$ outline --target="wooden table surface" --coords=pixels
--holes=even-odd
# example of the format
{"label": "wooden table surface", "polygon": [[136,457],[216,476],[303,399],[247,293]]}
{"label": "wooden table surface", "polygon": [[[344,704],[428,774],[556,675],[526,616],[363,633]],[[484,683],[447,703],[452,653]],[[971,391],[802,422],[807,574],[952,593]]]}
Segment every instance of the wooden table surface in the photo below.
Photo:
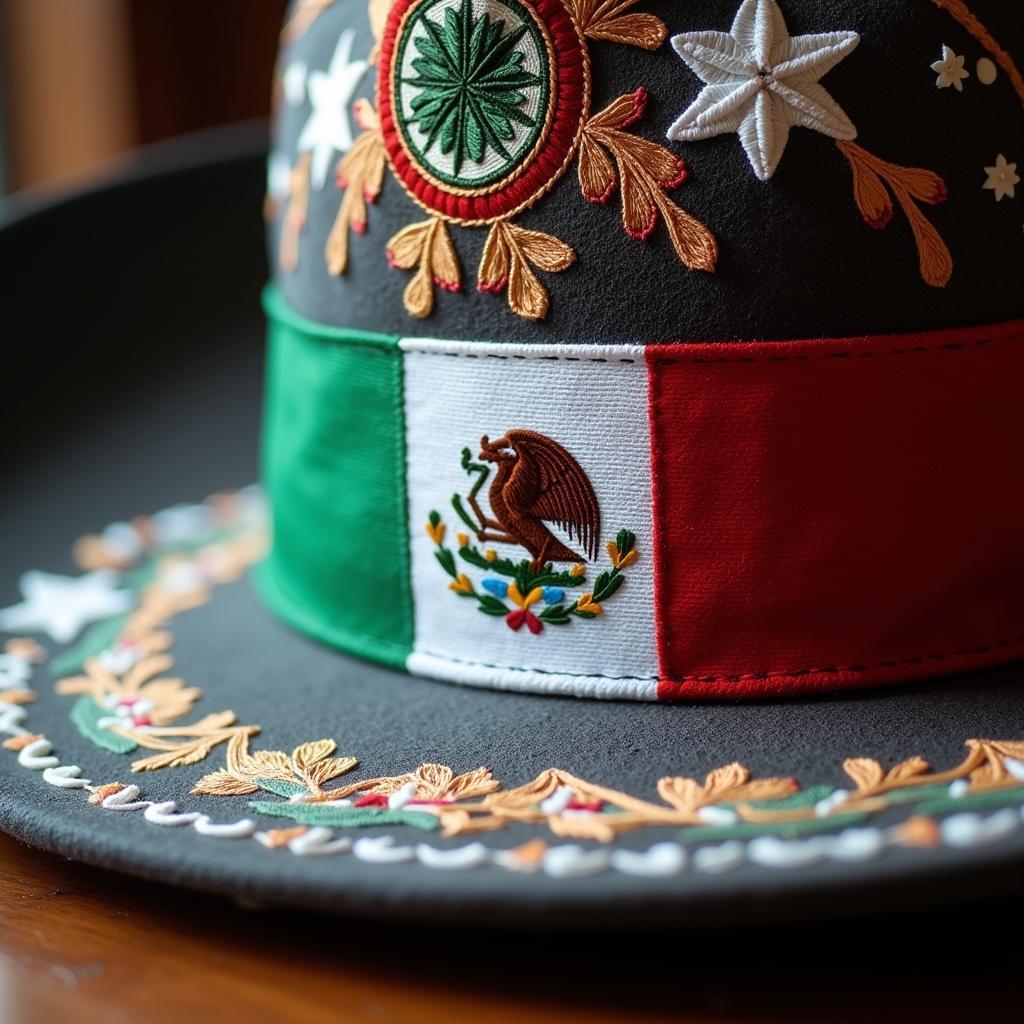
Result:
{"label": "wooden table surface", "polygon": [[364,921],[244,909],[215,897],[175,890],[74,863],[0,836],[0,1020],[5,1024],[75,1022],[304,1022],[459,1022],[562,1024],[621,1021],[752,1022],[1020,1020],[1020,902],[853,924],[680,932],[504,933],[374,924]]}

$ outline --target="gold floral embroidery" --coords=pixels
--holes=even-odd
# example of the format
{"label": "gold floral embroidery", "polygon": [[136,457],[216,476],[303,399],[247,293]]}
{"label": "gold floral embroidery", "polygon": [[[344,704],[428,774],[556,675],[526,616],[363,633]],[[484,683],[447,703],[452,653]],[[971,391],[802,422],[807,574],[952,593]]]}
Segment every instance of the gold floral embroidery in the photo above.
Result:
{"label": "gold floral embroidery", "polygon": [[517,314],[527,319],[538,320],[546,316],[549,306],[548,292],[533,271],[533,267],[548,272],[557,272],[568,268],[576,258],[574,250],[553,236],[542,232],[524,229],[506,221],[498,221],[491,226],[480,261],[477,286],[478,290],[497,294],[507,290],[509,307]]}
{"label": "gold floral embroidery", "polygon": [[326,243],[325,255],[328,271],[333,276],[343,275],[348,267],[350,229],[358,234],[365,234],[368,216],[367,204],[376,202],[382,190],[386,164],[385,152],[380,134],[379,118],[372,105],[364,99],[358,99],[354,105],[354,115],[359,126],[364,129],[338,164],[337,185],[344,191],[337,216]]}
{"label": "gold floral embroidery", "polygon": [[[686,179],[683,162],[663,147],[625,132],[642,114],[647,95],[641,88],[590,118],[590,57],[585,40],[600,40],[652,50],[662,45],[668,30],[658,17],[633,10],[639,0],[572,0],[564,6],[507,1],[509,22],[465,5],[447,10],[445,23],[433,22],[436,31],[446,33],[453,18],[464,29],[445,36],[445,47],[458,47],[476,25],[493,55],[494,90],[510,81],[507,102],[454,106],[418,100],[412,113],[402,107],[394,53],[403,45],[419,46],[412,23],[424,24],[432,5],[369,0],[368,13],[374,41],[368,62],[386,61],[375,104],[361,98],[354,107],[362,133],[338,163],[337,181],[344,194],[324,252],[329,274],[344,275],[350,263],[350,232],[365,232],[368,206],[380,197],[386,165],[409,196],[431,216],[396,233],[386,245],[391,267],[414,272],[402,298],[410,316],[425,318],[435,310],[434,285],[453,293],[462,289],[459,259],[446,225],[489,228],[476,279],[479,291],[508,294],[509,308],[526,319],[542,320],[551,308],[548,292],[535,271],[557,274],[577,259],[573,248],[549,234],[517,227],[511,219],[539,200],[577,157],[584,197],[604,203],[621,186],[625,230],[634,238],[648,239],[661,218],[681,262],[689,268],[713,271],[718,249],[710,231],[666,197]],[[298,236],[305,228],[309,193],[309,161],[307,153],[295,164],[280,236],[279,265],[290,272],[298,265]],[[490,152],[508,172],[501,180],[464,183],[458,174],[465,158],[486,175],[484,155]],[[551,78],[524,69],[521,53],[510,50],[512,34],[526,48],[535,47]],[[405,135],[408,119],[433,118],[423,153]],[[506,148],[513,123],[528,127],[533,144]],[[432,45],[417,62],[454,60],[440,44]],[[448,120],[475,117],[468,129],[455,131]],[[547,111],[533,111],[530,89],[538,91]],[[426,88],[445,89],[439,74],[425,76]],[[435,144],[442,147],[444,161],[425,156]]]}
{"label": "gold floral embroidery", "polygon": [[[201,692],[170,676],[169,635],[154,628],[176,609],[191,607],[204,588],[181,588],[181,569],[202,560],[210,580],[228,578],[263,545],[253,530],[200,546],[192,557],[151,552],[157,574],[126,626],[140,643],[132,665],[115,672],[95,658],[87,661],[84,673],[59,681],[57,691],[91,701],[100,711],[129,708],[123,719],[102,726],[115,736],[154,753],[132,762],[133,771],[153,771],[200,762],[219,746],[225,749],[225,765],[201,777],[192,790],[198,796],[244,797],[262,791],[277,799],[251,802],[256,814],[290,818],[294,825],[257,834],[266,846],[297,851],[294,841],[308,836],[313,846],[329,844],[331,828],[402,825],[458,836],[503,830],[512,825],[543,826],[556,837],[610,843],[624,833],[647,827],[673,828],[684,842],[761,834],[791,835],[853,825],[881,811],[906,803],[910,814],[886,831],[894,844],[932,848],[943,839],[935,816],[964,808],[1013,804],[1024,796],[1024,740],[970,739],[960,764],[936,771],[921,757],[911,757],[888,768],[874,758],[850,758],[842,765],[853,789],[819,785],[804,791],[789,777],[756,778],[739,762],[715,769],[702,780],[670,775],[656,781],[657,801],[634,796],[552,767],[524,784],[506,790],[486,766],[458,774],[448,765],[426,763],[411,771],[337,783],[359,766],[355,756],[338,756],[336,741],[326,738],[300,744],[289,753],[250,749],[259,727],[237,725],[232,711],[212,713],[191,724],[175,724],[193,711]],[[499,856],[508,870],[536,871],[549,852],[546,841],[537,837]],[[152,801],[138,800],[138,788],[111,781],[104,784],[83,783],[92,803],[101,805],[122,793],[124,806],[159,808]],[[52,748],[43,734],[25,732],[9,737],[2,745],[28,761],[45,757]],[[607,547],[613,564],[624,565],[629,552],[614,542]],[[17,648],[26,657],[35,655],[34,647]]]}
{"label": "gold floral embroidery", "polygon": [[647,240],[656,228],[659,214],[665,223],[678,258],[688,268],[713,271],[717,260],[717,243],[708,229],[668,199],[665,193],[683,182],[686,176],[684,163],[664,148],[623,130],[643,116],[648,99],[646,91],[641,88],[632,93],[621,96],[589,120],[584,129],[578,169],[581,192],[590,203],[607,203],[617,187],[621,188],[624,228],[631,237]]}
{"label": "gold floral embroidery", "polygon": [[951,254],[938,232],[917,207],[915,201],[933,204],[945,201],[947,192],[944,182],[937,174],[926,169],[902,167],[880,159],[852,141],[837,140],[836,146],[850,164],[853,177],[854,198],[863,219],[872,228],[883,229],[892,218],[893,210],[890,191],[909,221],[918,252],[920,273],[923,280],[932,287],[944,287],[952,275],[953,263]]}
{"label": "gold floral embroidery", "polygon": [[417,269],[404,294],[404,305],[409,314],[420,319],[430,315],[434,305],[434,283],[446,291],[457,292],[461,286],[461,273],[458,258],[444,221],[436,217],[426,221],[410,225],[398,232],[388,243],[387,254],[389,265],[401,269]]}
{"label": "gold floral embroidery", "polygon": [[326,791],[322,788],[326,783],[352,770],[359,763],[355,757],[332,757],[337,745],[334,741],[326,739],[303,744],[295,748],[290,757],[279,751],[248,751],[249,734],[238,732],[231,738],[226,751],[226,768],[207,775],[200,779],[191,792],[198,795],[234,796],[258,793],[261,781],[281,782],[307,794],[313,800],[331,796],[333,791]]}
{"label": "gold floral embroidery", "polygon": [[667,28],[660,19],[650,14],[638,13],[627,13],[639,0],[573,0],[578,25],[587,38],[630,45],[649,50],[654,50],[661,46],[667,35]]}
{"label": "gold floral embroidery", "polygon": [[138,704],[146,706],[139,714],[145,716],[145,725],[164,726],[189,713],[202,692],[198,688],[185,686],[180,678],[156,678],[173,665],[172,658],[164,656],[153,656],[137,663],[120,680],[94,659],[86,663],[86,675],[65,678],[56,684],[57,692],[67,695],[90,695],[98,706],[110,708]]}

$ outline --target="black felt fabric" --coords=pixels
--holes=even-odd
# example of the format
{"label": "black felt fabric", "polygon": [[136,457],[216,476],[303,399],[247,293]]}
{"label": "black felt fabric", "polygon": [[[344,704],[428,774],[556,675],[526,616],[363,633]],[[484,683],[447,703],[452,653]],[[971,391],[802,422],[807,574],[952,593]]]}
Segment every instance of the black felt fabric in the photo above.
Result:
{"label": "black felt fabric", "polygon": [[[251,238],[264,156],[256,146],[234,145],[232,155],[171,173],[162,160],[135,179],[23,218],[0,232],[3,265],[24,264],[7,310],[20,324],[35,319],[37,346],[20,351],[19,375],[26,440],[9,453],[0,518],[0,607],[17,600],[17,576],[29,567],[70,573],[69,545],[76,536],[111,521],[249,482],[256,477],[261,355],[257,293],[264,269],[238,251]],[[842,783],[841,760],[854,753],[893,762],[917,752],[942,767],[960,760],[963,740],[974,736],[1019,737],[1024,729],[1024,668],[1019,666],[911,687],[769,704],[666,706],[592,702],[466,690],[375,668],[320,648],[273,621],[244,582],[219,590],[211,604],[174,620],[176,671],[205,692],[197,710],[234,709],[240,721],[262,725],[259,746],[287,750],[302,741],[329,736],[360,760],[363,777],[407,770],[425,761],[443,761],[459,771],[486,764],[507,784],[521,783],[551,765],[650,798],[659,775],[701,775],[733,759],[761,774],[795,775],[804,783]],[[0,826],[34,843],[106,867],[264,902],[408,917],[560,924],[773,920],[1001,893],[1018,886],[1024,835],[977,850],[892,850],[874,861],[779,872],[749,867],[720,876],[690,872],[669,880],[644,880],[611,873],[569,881],[486,868],[467,873],[364,864],[351,856],[308,858],[146,823],[140,814],[106,811],[18,766],[14,753],[0,752]],[[76,763],[93,781],[136,781],[150,799],[173,800],[227,822],[248,813],[245,798],[195,799],[187,793],[197,778],[220,764],[219,754],[196,766],[131,777],[124,757],[103,752],[79,735],[67,716],[72,700],[56,694],[44,667],[37,674],[29,725],[50,737],[63,763]],[[123,272],[135,315],[121,321],[107,304],[108,267],[128,244],[147,252],[155,229],[162,243],[156,268],[139,259]],[[60,239],[75,253],[89,248],[67,290],[77,298],[66,317],[44,273],[27,274]],[[512,848],[539,831],[518,826],[486,839]],[[620,841],[644,849],[667,832],[647,829]],[[70,375],[59,367],[71,344],[88,352]],[[422,832],[395,830],[398,842],[423,840]],[[210,265],[221,267],[216,289],[204,280]],[[189,210],[205,212],[202,234]],[[425,840],[440,847],[452,844],[433,833]]]}
{"label": "black felt fabric", "polygon": [[[716,234],[721,251],[715,275],[688,271],[677,262],[662,226],[646,244],[628,238],[622,228],[619,195],[605,208],[582,200],[574,166],[545,198],[516,222],[556,235],[577,249],[578,261],[568,271],[543,276],[553,299],[548,319],[536,324],[513,315],[502,298],[476,292],[474,281],[486,230],[452,228],[464,275],[462,294],[438,294],[434,315],[420,322],[406,315],[401,300],[410,274],[388,268],[385,245],[397,230],[425,216],[389,174],[364,236],[353,236],[347,275],[329,278],[321,255],[341,198],[333,182],[312,194],[298,272],[276,274],[288,300],[300,313],[322,322],[401,335],[531,342],[637,342],[778,339],[898,332],[993,322],[1022,315],[1020,224],[1020,196],[997,203],[981,186],[998,152],[1023,167],[1021,105],[1003,72],[990,87],[978,82],[973,66],[987,52],[947,13],[926,0],[781,0],[790,35],[853,29],[862,36],[858,48],[823,77],[822,84],[856,124],[859,144],[888,162],[932,169],[945,180],[950,196],[944,204],[921,207],[953,252],[954,273],[947,287],[937,290],[921,281],[909,225],[898,209],[884,231],[869,229],[854,206],[850,168],[831,139],[805,128],[794,128],[777,171],[767,183],[755,178],[735,133],[688,144],[668,143],[664,133],[702,87],[668,43],[654,53],[607,42],[591,42],[595,112],[613,98],[643,85],[652,97],[645,118],[632,129],[685,157],[691,179],[670,195]],[[368,52],[371,42],[363,3],[333,5],[280,60],[326,69],[342,28],[357,28],[353,56]],[[672,34],[706,30],[728,31],[740,0],[643,0],[638,8],[661,16]],[[969,6],[1019,64],[1024,60],[1024,6],[1002,0],[978,0]],[[943,43],[964,56],[971,75],[963,92],[936,88],[931,63],[940,58]],[[275,144],[292,160],[309,107],[283,107]],[[373,72],[365,75],[361,95],[373,96]]]}

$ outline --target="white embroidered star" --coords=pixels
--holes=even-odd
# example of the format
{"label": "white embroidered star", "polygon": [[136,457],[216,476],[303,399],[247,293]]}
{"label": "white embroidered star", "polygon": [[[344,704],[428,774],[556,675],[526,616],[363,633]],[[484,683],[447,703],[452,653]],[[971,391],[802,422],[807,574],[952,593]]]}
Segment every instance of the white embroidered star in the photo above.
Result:
{"label": "white embroidered star", "polygon": [[763,181],[771,177],[780,161],[792,126],[808,127],[836,139],[855,139],[857,132],[850,119],[817,81],[856,47],[860,37],[851,30],[790,37],[781,11],[775,0],[743,0],[728,34],[716,31],[685,33],[672,37],[673,48],[705,84],[698,96],[668,130],[670,140],[694,141],[736,131],[756,176]]}
{"label": "white embroidered star", "polygon": [[286,102],[290,105],[297,106],[301,104],[305,98],[307,73],[307,65],[301,61],[294,61],[286,67],[282,75],[282,87]]}
{"label": "white embroidered star", "polygon": [[69,643],[89,623],[114,616],[128,610],[134,603],[134,596],[130,591],[116,589],[118,573],[108,570],[100,570],[77,577],[71,577],[36,571],[25,573],[19,582],[24,602],[0,610],[0,629],[9,632],[44,632],[56,643]]}
{"label": "white embroidered star", "polygon": [[952,49],[943,44],[942,51],[942,59],[933,62],[930,67],[938,76],[935,84],[937,88],[945,88],[952,86],[960,93],[963,89],[962,81],[969,77],[969,72],[964,69],[965,57],[957,56]]}
{"label": "white embroidered star", "polygon": [[341,33],[327,72],[313,70],[308,73],[307,82],[312,111],[299,136],[297,147],[300,152],[312,151],[311,182],[317,190],[324,188],[332,155],[336,152],[346,153],[354,143],[349,118],[349,108],[357,88],[369,65],[364,60],[350,61],[355,32],[350,28]]}
{"label": "white embroidered star", "polygon": [[984,167],[987,177],[982,187],[994,191],[994,197],[997,202],[1006,196],[1012,199],[1015,195],[1015,185],[1019,183],[1021,179],[1016,172],[1017,163],[1007,163],[1005,157],[1000,153],[997,157],[994,165]]}

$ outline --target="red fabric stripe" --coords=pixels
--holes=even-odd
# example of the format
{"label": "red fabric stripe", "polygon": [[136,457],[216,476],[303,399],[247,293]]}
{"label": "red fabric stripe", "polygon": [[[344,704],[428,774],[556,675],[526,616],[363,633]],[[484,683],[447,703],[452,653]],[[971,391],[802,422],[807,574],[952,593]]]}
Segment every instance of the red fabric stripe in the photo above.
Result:
{"label": "red fabric stripe", "polygon": [[1021,455],[1021,385],[1024,380],[1024,320],[996,325],[905,335],[780,342],[650,346],[648,350],[656,552],[656,607],[663,699],[763,696],[887,683],[1003,661],[1024,655],[1024,484]]}

